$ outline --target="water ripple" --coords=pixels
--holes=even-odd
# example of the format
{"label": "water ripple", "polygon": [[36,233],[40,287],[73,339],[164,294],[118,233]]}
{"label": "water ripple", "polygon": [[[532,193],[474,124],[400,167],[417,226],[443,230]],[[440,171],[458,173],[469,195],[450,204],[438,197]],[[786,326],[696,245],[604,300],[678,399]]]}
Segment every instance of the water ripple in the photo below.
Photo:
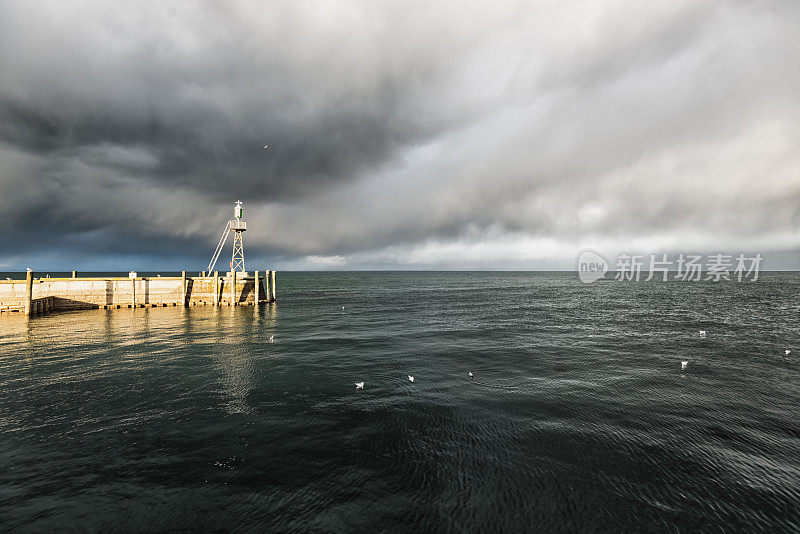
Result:
{"label": "water ripple", "polygon": [[695,530],[798,531],[800,491],[800,360],[783,356],[785,347],[800,355],[800,306],[795,302],[800,276],[768,272],[760,285],[578,283],[572,275],[545,273],[305,273],[281,276],[281,301],[266,308],[177,308],[69,313],[32,319],[0,317],[0,455],[0,516],[5,530],[48,531],[74,524],[91,531],[238,530],[307,531],[691,531]]}

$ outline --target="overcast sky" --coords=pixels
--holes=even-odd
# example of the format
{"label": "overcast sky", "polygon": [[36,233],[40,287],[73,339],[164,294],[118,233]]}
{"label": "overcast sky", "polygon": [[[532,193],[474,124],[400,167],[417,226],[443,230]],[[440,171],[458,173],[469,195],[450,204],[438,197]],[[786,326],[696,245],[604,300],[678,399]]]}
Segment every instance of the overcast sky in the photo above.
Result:
{"label": "overcast sky", "polygon": [[204,270],[236,199],[244,201],[246,267],[289,269],[526,269],[573,268],[578,252],[588,247],[611,256],[620,252],[762,252],[766,268],[800,268],[800,1],[488,1],[84,2],[0,0],[0,270],[157,270]]}

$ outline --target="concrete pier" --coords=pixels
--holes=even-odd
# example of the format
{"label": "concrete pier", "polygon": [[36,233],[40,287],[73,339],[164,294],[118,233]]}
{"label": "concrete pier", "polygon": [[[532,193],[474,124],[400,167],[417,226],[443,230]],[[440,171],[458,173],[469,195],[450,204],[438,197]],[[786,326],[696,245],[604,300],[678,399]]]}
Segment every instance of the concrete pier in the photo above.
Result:
{"label": "concrete pier", "polygon": [[0,313],[15,312],[33,316],[49,313],[55,311],[89,309],[108,309],[174,306],[219,305],[223,303],[222,295],[226,293],[225,303],[232,306],[262,304],[276,301],[276,271],[257,271],[253,276],[241,276],[248,273],[233,273],[221,278],[217,272],[195,277],[188,276],[184,270],[180,276],[134,277],[78,277],[76,273],[70,273],[67,278],[33,277],[38,273],[28,272],[25,280],[0,280]]}

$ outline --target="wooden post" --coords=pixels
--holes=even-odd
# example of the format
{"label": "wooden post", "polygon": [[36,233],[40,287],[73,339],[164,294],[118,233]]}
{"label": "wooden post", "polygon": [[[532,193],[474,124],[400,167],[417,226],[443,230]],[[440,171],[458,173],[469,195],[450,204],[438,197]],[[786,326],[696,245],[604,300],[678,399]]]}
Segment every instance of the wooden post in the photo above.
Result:
{"label": "wooden post", "polygon": [[219,283],[219,275],[218,271],[214,271],[214,282],[213,280],[214,286],[213,295],[214,301],[213,305],[218,307],[219,303],[219,294],[220,290]]}
{"label": "wooden post", "polygon": [[236,271],[232,269],[231,274],[231,281],[232,279],[230,292],[231,298],[231,306],[235,306],[236,304],[236,300],[235,296],[236,294]]}
{"label": "wooden post", "polygon": [[132,308],[135,309],[136,307],[136,277],[132,277]]}
{"label": "wooden post", "polygon": [[32,291],[33,275],[33,271],[28,270],[26,276],[26,298],[25,303],[24,312],[26,316],[30,316],[32,309]]}
{"label": "wooden post", "polygon": [[259,305],[260,293],[259,271],[255,271],[254,274],[254,305]]}
{"label": "wooden post", "polygon": [[182,306],[186,307],[187,305],[186,299],[187,295],[186,286],[186,270],[182,271],[182,284],[181,288]]}
{"label": "wooden post", "polygon": [[271,271],[271,285],[270,283],[271,289],[270,287],[271,294],[270,301],[275,301],[276,299],[276,271],[272,270],[274,271]]}
{"label": "wooden post", "polygon": [[74,270],[72,272],[72,279],[77,278],[77,272],[78,271]]}

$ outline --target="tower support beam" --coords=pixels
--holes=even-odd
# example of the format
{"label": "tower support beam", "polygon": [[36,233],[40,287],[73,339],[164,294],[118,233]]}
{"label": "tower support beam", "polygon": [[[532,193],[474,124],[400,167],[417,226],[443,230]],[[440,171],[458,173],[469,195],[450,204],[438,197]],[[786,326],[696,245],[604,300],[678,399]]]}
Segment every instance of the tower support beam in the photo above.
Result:
{"label": "tower support beam", "polygon": [[243,236],[243,230],[234,229],[234,237],[231,267],[231,271],[238,271],[242,272],[246,271],[245,266],[244,259]]}

